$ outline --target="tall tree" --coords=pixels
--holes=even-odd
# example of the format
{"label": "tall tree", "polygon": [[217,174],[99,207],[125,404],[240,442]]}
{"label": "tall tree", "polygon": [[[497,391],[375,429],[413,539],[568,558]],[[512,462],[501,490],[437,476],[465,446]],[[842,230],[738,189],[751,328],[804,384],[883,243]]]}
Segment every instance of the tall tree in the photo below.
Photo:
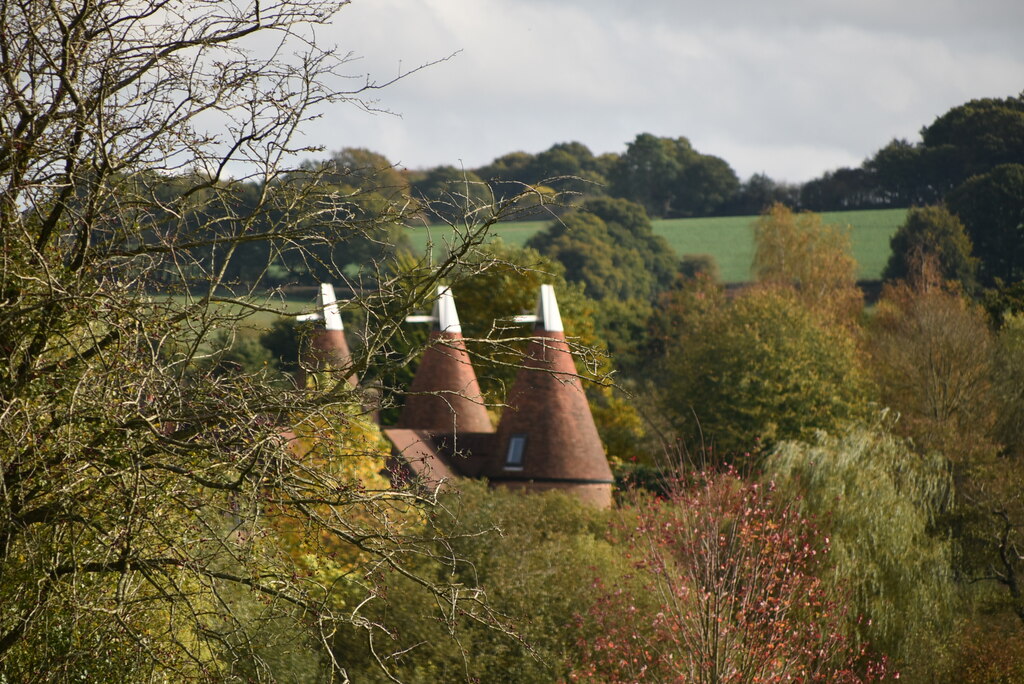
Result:
{"label": "tall tree", "polygon": [[526,245],[563,264],[567,280],[584,283],[588,296],[599,300],[614,297],[622,299],[650,299],[655,293],[671,284],[678,266],[671,248],[663,238],[654,234],[650,221],[641,206],[623,199],[597,198],[588,201],[532,237]]}
{"label": "tall tree", "polygon": [[949,663],[944,647],[953,630],[959,589],[954,585],[952,544],[938,523],[952,506],[953,486],[945,458],[934,452],[924,456],[914,453],[908,442],[889,433],[890,416],[869,424],[842,425],[834,435],[819,431],[810,441],[784,441],[765,461],[765,477],[778,485],[781,495],[792,498],[803,514],[820,522],[832,545],[822,575],[848,591],[854,607],[847,615],[847,631],[857,634],[859,642],[891,657],[898,668],[916,682],[940,678]]}
{"label": "tall tree", "polygon": [[758,288],[727,301],[691,296],[691,306],[682,312],[682,329],[668,340],[661,370],[662,388],[658,395],[661,408],[691,445],[712,444],[723,453],[738,452],[757,443],[766,447],[780,440],[805,438],[818,429],[830,430],[847,420],[865,416],[872,389],[859,363],[854,339],[847,327],[827,323],[800,303],[790,290]]}
{"label": "tall tree", "polygon": [[884,279],[910,279],[919,278],[926,264],[937,269],[939,276],[944,279],[957,281],[969,293],[977,288],[977,273],[979,260],[973,256],[971,242],[961,221],[942,206],[928,207],[914,207],[908,212],[905,222],[898,227],[890,242],[892,253],[883,272]]}
{"label": "tall tree", "polygon": [[451,223],[466,217],[478,217],[481,208],[488,208],[492,205],[490,189],[473,171],[460,170],[452,166],[439,166],[424,172],[422,176],[411,183],[411,189],[415,197],[423,206],[425,218],[430,221],[440,221]]}
{"label": "tall tree", "polygon": [[644,132],[636,136],[611,170],[611,194],[641,204],[651,216],[664,218],[712,214],[723,208],[739,189],[739,182],[735,173],[723,159],[697,152],[686,137],[662,138]]}
{"label": "tall tree", "polygon": [[994,407],[991,394],[992,378],[993,339],[982,309],[942,282],[934,270],[926,269],[923,276],[908,282],[900,281],[886,285],[869,330],[868,347],[883,403],[899,412],[902,416],[897,428],[923,449],[934,449],[954,460],[967,463],[974,455],[991,449],[991,430],[994,418]]}
{"label": "tall tree", "polygon": [[845,167],[827,172],[821,177],[808,182],[803,185],[800,192],[800,204],[803,208],[814,211],[839,211],[861,209],[881,204],[876,196],[876,189],[867,171],[861,168]]}
{"label": "tall tree", "polygon": [[844,636],[843,605],[816,575],[820,560],[827,554],[828,542],[808,518],[777,497],[772,488],[744,482],[733,474],[696,474],[694,483],[674,481],[666,497],[642,498],[623,517],[625,540],[636,567],[633,579],[599,587],[605,595],[579,619],[582,661],[572,674],[575,681],[632,682],[711,682],[814,681],[845,682],[873,681],[886,675],[881,662],[865,662],[860,650]]}
{"label": "tall tree", "polygon": [[1024,93],[1015,97],[977,99],[953,108],[922,129],[922,146],[943,162],[939,168],[945,171],[943,181],[945,193],[973,176],[986,173],[995,167],[1007,163],[1020,163],[1024,156]]}
{"label": "tall tree", "polygon": [[635,140],[628,144],[626,152],[620,158],[612,172],[612,194],[638,203],[652,216],[663,217],[669,214],[672,201],[672,188],[680,171],[680,165],[677,157],[675,141],[665,138],[659,138],[651,134],[645,133],[636,136]]}
{"label": "tall tree", "polygon": [[934,156],[920,145],[913,144],[904,139],[896,139],[881,149],[871,158],[865,161],[864,168],[869,171],[884,197],[885,204],[899,207],[920,204],[933,204],[942,200],[944,191],[933,177],[935,170],[932,164],[926,163],[934,160]]}
{"label": "tall tree", "polygon": [[1008,284],[1024,280],[1024,165],[1016,163],[1001,165],[982,175],[972,177],[952,192],[946,200],[950,210],[962,220],[974,247],[974,253],[981,260],[980,273],[984,285],[993,285],[998,278]]}
{"label": "tall tree", "polygon": [[[316,247],[368,234],[402,214],[392,204],[381,214],[354,216],[344,193],[322,192],[322,169],[293,166],[294,134],[320,107],[360,96],[332,89],[331,78],[345,59],[318,47],[313,33],[343,4],[306,0],[261,4],[172,0],[73,0],[59,3],[23,2],[0,5],[0,310],[0,670],[8,681],[180,681],[229,678],[243,662],[255,666],[254,679],[270,679],[251,647],[272,623],[288,627],[275,633],[308,635],[314,657],[327,655],[327,643],[340,622],[360,624],[358,600],[336,614],[323,610],[329,587],[316,583],[290,553],[279,529],[298,527],[308,534],[310,558],[326,560],[322,540],[347,547],[358,561],[344,577],[351,596],[375,596],[371,569],[388,566],[402,572],[416,541],[403,533],[401,509],[430,502],[411,491],[381,489],[341,466],[353,457],[381,461],[379,448],[355,429],[368,399],[341,378],[327,378],[313,391],[283,390],[262,371],[203,363],[211,339],[230,338],[252,311],[279,308],[261,289],[265,266],[243,287],[225,277],[240,246],[262,242],[270,259],[318,260]],[[354,303],[375,321],[364,343],[367,353],[387,344],[405,312],[426,298],[453,264],[447,261],[394,288],[390,279]],[[314,458],[290,445],[295,433],[319,444]],[[421,586],[450,604],[444,584],[421,578]],[[341,280],[346,275],[326,262],[324,275]],[[327,669],[341,677],[344,663],[326,661]]]}
{"label": "tall tree", "polygon": [[758,282],[768,286],[792,289],[801,303],[808,308],[833,319],[850,321],[858,317],[862,309],[862,295],[856,284],[857,264],[852,254],[849,228],[824,224],[818,214],[807,212],[796,214],[782,204],[775,204],[764,212],[754,225],[755,252],[752,267],[753,275]]}
{"label": "tall tree", "polygon": [[737,193],[728,206],[729,212],[739,215],[761,214],[778,202],[787,206],[797,206],[799,199],[799,186],[780,183],[775,181],[763,173],[757,173],[741,184]]}

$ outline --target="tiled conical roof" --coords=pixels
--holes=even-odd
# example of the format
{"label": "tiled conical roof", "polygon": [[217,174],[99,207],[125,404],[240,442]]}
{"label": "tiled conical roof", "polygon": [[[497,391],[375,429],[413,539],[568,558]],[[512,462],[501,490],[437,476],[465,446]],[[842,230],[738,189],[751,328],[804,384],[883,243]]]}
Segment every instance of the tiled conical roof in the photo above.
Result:
{"label": "tiled conical roof", "polygon": [[521,368],[506,400],[507,405],[498,428],[494,466],[488,475],[494,480],[526,480],[541,482],[608,486],[614,480],[566,339],[551,285],[543,285],[539,301],[536,328],[527,349]]}
{"label": "tiled conical roof", "polygon": [[[317,298],[318,313],[303,317],[299,319],[322,321],[322,327],[318,325],[311,335],[301,353],[302,357],[296,383],[303,388],[306,383],[306,369],[318,371],[327,369],[345,371],[352,367],[352,357],[345,335],[344,329],[333,286],[328,283],[322,283]],[[359,381],[353,371],[346,380],[352,385],[356,385]]]}
{"label": "tiled conical roof", "polygon": [[396,427],[444,433],[469,432],[493,432],[493,427],[483,402],[480,387],[462,336],[461,327],[450,289],[443,286],[439,289],[432,316],[423,318],[434,323],[429,345],[425,350]]}

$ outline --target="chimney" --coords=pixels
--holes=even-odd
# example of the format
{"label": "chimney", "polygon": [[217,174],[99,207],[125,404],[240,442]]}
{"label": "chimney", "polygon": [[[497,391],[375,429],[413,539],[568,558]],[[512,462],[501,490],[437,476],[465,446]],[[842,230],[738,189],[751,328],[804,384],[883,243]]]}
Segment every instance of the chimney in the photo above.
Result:
{"label": "chimney", "polygon": [[[301,388],[307,385],[307,369],[317,372],[328,370],[339,371],[351,371],[352,361],[333,285],[329,283],[321,283],[317,297],[317,313],[296,317],[298,321],[322,321],[323,325],[314,330],[301,351],[300,368],[296,375],[296,383]],[[348,384],[355,386],[359,380],[353,371],[347,377]]]}
{"label": "chimney", "polygon": [[483,402],[480,387],[463,340],[461,326],[451,291],[447,286],[439,286],[432,314],[428,316],[410,316],[408,322],[431,322],[433,326],[428,345],[425,350],[415,377],[410,387],[397,427],[443,433],[459,433],[466,432],[493,433],[493,427]]}
{"label": "chimney", "polygon": [[565,336],[553,287],[542,284],[536,316],[517,317],[521,321],[535,320],[535,329],[526,351],[521,368],[506,400],[507,405],[497,431],[497,457],[501,459],[500,474],[494,473],[495,480],[524,482],[535,489],[559,488],[573,490],[585,499],[602,506],[610,506],[613,477]]}

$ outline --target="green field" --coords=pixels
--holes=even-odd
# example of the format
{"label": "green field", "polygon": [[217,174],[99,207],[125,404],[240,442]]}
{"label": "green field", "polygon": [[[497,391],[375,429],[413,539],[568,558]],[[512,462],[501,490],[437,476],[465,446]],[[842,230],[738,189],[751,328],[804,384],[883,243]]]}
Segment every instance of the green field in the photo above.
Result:
{"label": "green field", "polygon": [[[753,254],[752,225],[757,216],[665,220],[653,221],[654,232],[663,235],[679,256],[693,254],[710,254],[716,259],[723,282],[743,282],[749,280]],[[889,209],[843,212],[828,212],[821,214],[825,223],[851,226],[854,257],[859,261],[859,279],[878,279],[889,257],[890,251],[890,239],[898,226],[904,221],[907,209]]]}
{"label": "green field", "polygon": [[[664,236],[678,255],[709,254],[714,257],[719,267],[722,280],[726,282],[746,282],[750,276],[749,270],[753,255],[752,226],[756,216],[658,220],[652,221],[655,233]],[[887,209],[843,212],[826,212],[821,215],[826,223],[852,226],[853,253],[860,266],[859,279],[878,279],[890,253],[889,240],[906,215],[906,209]],[[430,240],[436,252],[443,252],[454,236],[449,227],[411,228],[409,233],[414,249],[422,253]],[[521,246],[532,235],[547,224],[542,221],[497,224],[491,232],[508,243]]]}
{"label": "green field", "polygon": [[[261,310],[254,310],[247,307],[218,303],[212,303],[209,308],[213,314],[219,316],[245,316],[239,323],[240,328],[256,331],[262,331],[270,328],[274,321],[283,316],[296,314],[313,312],[315,308],[315,294],[311,293],[307,299],[284,299],[278,298],[256,299],[251,302]],[[169,297],[176,307],[182,308],[194,302],[194,299],[180,294]]]}

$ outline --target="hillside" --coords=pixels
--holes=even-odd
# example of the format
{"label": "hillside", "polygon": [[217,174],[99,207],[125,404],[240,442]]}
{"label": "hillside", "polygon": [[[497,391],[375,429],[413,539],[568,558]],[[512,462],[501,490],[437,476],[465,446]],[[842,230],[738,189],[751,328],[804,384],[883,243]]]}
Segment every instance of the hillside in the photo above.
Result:
{"label": "hillside", "polygon": [[[749,269],[753,253],[752,224],[758,216],[737,216],[682,219],[664,219],[652,221],[655,233],[664,236],[678,255],[708,254],[714,257],[719,267],[722,280],[727,283],[746,282],[750,279]],[[859,278],[863,280],[879,279],[890,252],[889,240],[906,215],[906,208],[822,213],[825,223],[847,225],[852,227],[853,247],[854,255],[860,265]],[[452,238],[452,229],[445,225],[410,229],[409,236],[416,251],[421,254],[430,242],[436,251],[443,251]],[[542,221],[499,223],[493,230],[493,235],[511,244],[521,245],[547,224]]]}

